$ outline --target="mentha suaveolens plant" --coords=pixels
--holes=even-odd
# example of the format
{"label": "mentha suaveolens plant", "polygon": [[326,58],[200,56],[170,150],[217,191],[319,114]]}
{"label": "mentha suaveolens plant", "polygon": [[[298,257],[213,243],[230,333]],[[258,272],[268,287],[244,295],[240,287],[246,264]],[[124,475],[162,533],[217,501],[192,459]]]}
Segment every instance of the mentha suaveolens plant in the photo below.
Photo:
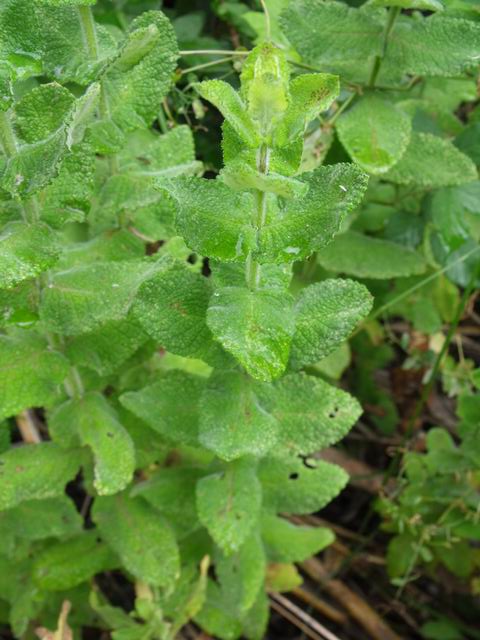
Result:
{"label": "mentha suaveolens plant", "polygon": [[[216,580],[209,579],[206,602],[195,618],[210,633],[223,637],[262,637],[267,618],[266,569],[273,562],[279,571],[269,570],[267,588],[274,590],[297,582],[291,563],[303,560],[329,544],[333,537],[328,530],[293,526],[284,514],[307,514],[323,508],[345,485],[348,477],[339,467],[308,456],[343,438],[362,412],[355,398],[302,370],[331,353],[369,312],[372,300],[365,286],[345,279],[326,280],[304,288],[296,298],[289,292],[293,263],[326,246],[339,230],[346,214],[361,201],[368,178],[354,164],[325,165],[309,173],[299,173],[306,125],[332,104],[338,93],[338,77],[326,74],[305,74],[290,80],[289,69],[282,52],[268,43],[254,49],[244,63],[239,93],[228,83],[214,79],[196,85],[200,95],[218,108],[225,118],[223,137],[224,167],[215,180],[189,176],[158,181],[158,186],[175,204],[177,231],[193,251],[210,259],[211,277],[207,279],[174,266],[141,286],[134,311],[142,327],[163,346],[180,355],[201,359],[213,367],[206,377],[175,371],[145,389],[123,395],[121,400],[128,409],[148,421],[163,420],[172,437],[212,454],[207,466],[183,465],[160,470],[135,490],[161,509],[170,483],[195,488],[195,516],[188,512],[198,556],[208,553],[214,560]],[[204,527],[208,535],[202,547],[196,527]]]}
{"label": "mentha suaveolens plant", "polygon": [[[348,280],[326,280],[304,288],[295,298],[289,291],[292,264],[326,245],[340,229],[344,216],[361,200],[367,178],[354,164],[323,166],[310,173],[300,173],[304,127],[335,100],[339,81],[328,74],[305,74],[292,79],[282,53],[267,43],[253,51],[244,63],[240,94],[223,81],[201,82],[197,90],[224,113],[224,168],[215,180],[175,175],[199,173],[189,128],[180,126],[162,135],[152,126],[171,83],[178,53],[172,26],[160,11],[144,11],[122,33],[96,23],[92,0],[7,0],[0,5],[0,141],[1,254],[0,418],[6,420],[39,417],[28,409],[42,407],[41,442],[11,444],[5,421],[0,428],[0,600],[17,637],[37,622],[51,628],[63,600],[69,600],[79,625],[101,624],[130,640],[171,639],[191,616],[209,632],[223,638],[262,638],[268,614],[266,591],[296,585],[294,564],[317,552],[332,540],[330,531],[293,525],[285,516],[318,511],[347,483],[343,470],[309,456],[343,437],[361,414],[358,403],[345,392],[302,370],[331,353],[369,312],[372,298],[363,286]],[[137,598],[134,614],[112,608],[95,575],[120,570],[135,587]],[[209,258],[212,274],[207,279],[186,259],[191,252]],[[144,239],[166,243],[158,253],[146,256]]]}

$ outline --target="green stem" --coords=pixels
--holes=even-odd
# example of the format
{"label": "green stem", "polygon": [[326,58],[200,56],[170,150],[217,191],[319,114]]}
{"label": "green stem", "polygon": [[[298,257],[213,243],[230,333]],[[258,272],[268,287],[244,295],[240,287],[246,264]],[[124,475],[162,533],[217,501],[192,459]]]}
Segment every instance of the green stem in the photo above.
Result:
{"label": "green stem", "polygon": [[9,158],[14,155],[17,151],[17,145],[14,133],[11,124],[10,120],[6,112],[0,110],[0,143],[4,151],[5,155]]}
{"label": "green stem", "polygon": [[216,60],[186,68],[181,70],[181,74],[184,75],[188,73],[200,70],[221,64],[226,62],[230,62],[232,59],[232,55],[227,57],[223,57]]}
{"label": "green stem", "polygon": [[388,46],[388,42],[392,29],[397,18],[400,13],[400,7],[391,6],[389,10],[388,17],[383,35],[382,50],[381,54],[375,56],[368,84],[370,88],[374,87],[382,65]]}
{"label": "green stem", "polygon": [[[90,6],[79,6],[77,9],[84,40],[90,59],[94,61],[98,61],[100,56],[96,28],[94,17]],[[101,84],[99,110],[101,119],[111,119],[110,107],[104,85],[102,82]],[[117,173],[119,168],[117,157],[114,155],[108,157],[109,166],[112,174]]]}
{"label": "green stem", "polygon": [[241,56],[245,56],[249,55],[250,51],[236,51],[232,50],[212,49],[202,49],[200,50],[189,50],[179,51],[180,56],[199,55],[230,55],[234,56],[236,55]]}
{"label": "green stem", "polygon": [[[255,228],[257,233],[257,238],[266,221],[267,207],[267,195],[266,191],[256,190],[256,197],[257,205],[252,216],[252,224]],[[248,286],[252,289],[256,289],[259,284],[261,272],[261,265],[253,259],[251,253],[248,254],[246,265],[246,278]],[[262,144],[258,150],[257,159],[257,168],[259,172],[266,175],[269,170],[269,164],[270,150],[266,144]]]}
{"label": "green stem", "polygon": [[[10,119],[6,112],[0,112],[0,144],[2,147],[7,158],[9,159],[17,153],[18,149],[17,141],[15,135]],[[34,197],[20,203],[22,213],[24,221],[34,222],[38,221],[39,217],[38,206],[37,199]]]}
{"label": "green stem", "polygon": [[447,352],[458,325],[462,317],[471,294],[474,288],[477,276],[477,269],[474,269],[468,285],[465,289],[452,322],[448,331],[441,349],[437,356],[428,381],[424,387],[419,401],[416,406],[413,414],[409,421],[406,431],[407,438],[412,433],[416,421],[421,414],[427,402],[430,395],[444,357]]}

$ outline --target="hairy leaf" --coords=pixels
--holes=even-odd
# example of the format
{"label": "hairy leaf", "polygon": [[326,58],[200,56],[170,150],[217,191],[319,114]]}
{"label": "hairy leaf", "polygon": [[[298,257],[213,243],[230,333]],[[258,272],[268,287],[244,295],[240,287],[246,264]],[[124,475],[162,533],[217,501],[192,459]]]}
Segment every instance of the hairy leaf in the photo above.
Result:
{"label": "hairy leaf", "polygon": [[262,538],[266,547],[269,560],[275,562],[301,562],[316,554],[332,543],[335,537],[331,530],[323,527],[298,526],[284,519],[271,514],[265,514],[262,518]]}
{"label": "hairy leaf", "polygon": [[200,405],[200,441],[206,448],[215,452],[218,457],[228,461],[245,455],[262,456],[272,448],[277,438],[277,427],[276,420],[263,405],[257,396],[255,385],[251,378],[240,372],[234,371],[218,371],[212,375],[201,398]]}
{"label": "hairy leaf", "polygon": [[0,418],[8,417],[24,409],[34,406],[44,406],[49,404],[55,397],[58,385],[63,382],[68,372],[68,363],[62,354],[49,349],[45,340],[36,335],[0,336]]}
{"label": "hairy leaf", "polygon": [[381,174],[385,172],[401,158],[409,143],[411,131],[410,118],[392,103],[372,95],[363,97],[353,108],[340,116],[337,123],[337,130],[341,141],[354,161],[367,171],[374,174]]}
{"label": "hairy leaf", "polygon": [[68,541],[54,544],[42,552],[35,561],[33,569],[33,581],[40,588],[49,591],[62,591],[70,589],[89,579],[97,573],[117,567],[119,563],[118,559],[106,545],[99,540],[96,531],[82,532],[82,534]]}
{"label": "hairy leaf", "polygon": [[311,364],[329,355],[351,334],[358,322],[367,316],[371,309],[373,300],[366,287],[352,280],[340,279],[329,279],[311,285],[303,289],[300,294],[295,306],[295,331],[291,345],[290,364],[295,369]]}
{"label": "hairy leaf", "polygon": [[414,251],[396,243],[368,236],[352,231],[348,231],[340,236],[332,243],[318,254],[318,261],[327,270],[340,272],[362,278],[386,279],[396,277],[404,277],[423,273],[426,268],[426,262],[420,254]]}
{"label": "hairy leaf", "polygon": [[257,478],[255,468],[247,459],[230,463],[225,470],[203,478],[197,484],[197,507],[200,520],[207,529],[218,546],[228,555],[238,551],[249,535],[258,520],[261,504],[261,488]]}
{"label": "hairy leaf", "polygon": [[137,578],[149,584],[156,586],[171,586],[178,576],[180,567],[178,548],[173,534],[167,522],[146,502],[139,498],[128,498],[124,496],[112,496],[96,499],[93,509],[93,517],[98,526],[102,536],[110,546],[119,555],[124,567]]}
{"label": "hairy leaf", "polygon": [[96,392],[90,392],[77,399],[72,399],[61,405],[55,411],[51,416],[50,421],[52,436],[62,444],[62,433],[65,429],[76,434],[80,444],[91,448],[94,458],[94,487],[100,495],[108,495],[116,493],[124,489],[132,479],[135,466],[135,457],[133,443],[125,428],[121,425],[114,411],[104,396]]}
{"label": "hairy leaf", "polygon": [[[205,382],[201,377],[181,371],[171,371],[154,383],[137,391],[132,391],[121,395],[121,403],[130,411],[142,419],[152,428],[170,441],[193,445],[198,444],[198,404]],[[178,398],[182,398],[181,403]]]}
{"label": "hairy leaf", "polygon": [[293,453],[308,455],[337,442],[346,435],[362,413],[359,403],[346,392],[330,385],[319,378],[311,377],[304,374],[290,374],[271,385],[263,385],[259,393],[259,398],[265,408],[278,423],[278,439],[274,453],[286,454]]}
{"label": "hairy leaf", "polygon": [[310,174],[305,174],[301,177],[309,186],[309,190],[304,198],[286,201],[278,216],[266,224],[259,235],[258,259],[264,262],[285,262],[303,259],[313,252],[326,246],[340,229],[340,225],[348,212],[359,204],[367,185],[367,177],[359,168],[352,164],[338,164],[329,166],[320,167]]}
{"label": "hairy leaf", "polygon": [[0,510],[12,508],[24,501],[51,498],[63,495],[66,483],[73,479],[78,470],[78,461],[74,451],[67,452],[52,442],[43,442],[35,445],[24,445],[10,450],[0,455]]}
{"label": "hairy leaf", "polygon": [[258,472],[264,496],[264,502],[267,507],[278,512],[304,514],[318,511],[334,498],[346,485],[348,477],[344,470],[339,467],[320,460],[303,460],[299,457],[285,456],[266,459],[260,463]]}
{"label": "hairy leaf", "polygon": [[400,161],[385,175],[387,179],[399,184],[410,184],[417,185],[422,188],[435,188],[447,186],[454,186],[473,181],[478,179],[478,173],[472,160],[460,151],[449,141],[428,133],[413,133],[408,147]]}
{"label": "hairy leaf", "polygon": [[11,222],[4,226],[0,238],[0,289],[13,287],[25,279],[34,277],[51,267],[57,261],[60,251],[56,234],[46,225],[42,223],[29,224],[22,222]]}
{"label": "hairy leaf", "polygon": [[224,287],[215,292],[207,313],[207,322],[214,336],[245,368],[249,374],[258,379],[267,381],[278,377],[285,369],[288,359],[291,338],[294,328],[291,310],[293,301],[290,293],[277,289],[261,289],[251,290],[241,287]]}

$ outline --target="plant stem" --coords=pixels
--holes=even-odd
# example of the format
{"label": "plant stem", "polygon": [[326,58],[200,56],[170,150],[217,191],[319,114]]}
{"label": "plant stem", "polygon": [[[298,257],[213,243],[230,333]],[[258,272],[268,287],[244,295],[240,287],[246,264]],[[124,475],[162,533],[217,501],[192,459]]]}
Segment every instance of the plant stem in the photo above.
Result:
{"label": "plant stem", "polygon": [[265,19],[266,39],[267,41],[271,41],[271,23],[269,11],[265,0],[260,0],[260,3],[262,7],[264,13]]}
{"label": "plant stem", "polygon": [[410,419],[406,431],[407,438],[413,431],[416,421],[421,414],[427,402],[444,357],[449,347],[458,325],[462,317],[471,294],[475,285],[478,269],[474,269],[468,285],[465,289],[458,305],[457,310],[448,331],[441,349],[437,356],[428,381],[424,387],[419,401],[416,406],[415,410]]}
{"label": "plant stem", "polygon": [[[258,240],[260,231],[265,223],[267,211],[267,195],[266,191],[256,190],[256,197],[257,205],[252,217],[252,223],[256,230]],[[251,289],[256,289],[259,284],[261,272],[261,265],[253,259],[251,253],[247,256],[246,271],[246,277],[247,283]],[[262,144],[259,148],[257,154],[257,168],[259,172],[266,175],[269,169],[270,150],[266,144]]]}
{"label": "plant stem", "polygon": [[[77,9],[85,44],[90,58],[94,61],[98,61],[100,56],[95,22],[92,11],[90,6],[78,6]],[[110,107],[104,85],[105,84],[101,83],[99,111],[101,119],[111,119]],[[113,174],[118,172],[118,161],[116,155],[110,155],[108,160],[111,172]]]}
{"label": "plant stem", "polygon": [[236,56],[234,55],[242,56],[246,56],[251,52],[247,51],[224,50],[220,49],[203,49],[199,50],[191,50],[179,51],[180,56],[199,55],[227,55]]}
{"label": "plant stem", "polygon": [[375,56],[370,76],[368,83],[368,87],[373,88],[381,68],[381,66],[387,50],[388,42],[392,29],[397,18],[400,13],[400,7],[391,6],[389,10],[388,17],[383,35],[382,50],[381,54]]}
{"label": "plant stem", "polygon": [[202,69],[207,68],[227,62],[231,61],[232,55],[227,57],[223,57],[216,60],[186,68],[181,70],[181,74],[184,75],[187,73],[197,71]]}

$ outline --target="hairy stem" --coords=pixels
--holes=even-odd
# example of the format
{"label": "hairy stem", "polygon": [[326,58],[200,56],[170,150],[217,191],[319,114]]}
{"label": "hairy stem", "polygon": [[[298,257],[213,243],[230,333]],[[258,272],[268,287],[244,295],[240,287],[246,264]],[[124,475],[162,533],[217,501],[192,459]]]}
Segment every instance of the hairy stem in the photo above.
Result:
{"label": "hairy stem", "polygon": [[[77,7],[80,24],[82,31],[85,44],[90,58],[94,61],[99,60],[99,49],[95,22],[92,11],[90,6],[80,6]],[[107,94],[103,83],[101,83],[99,111],[101,119],[111,119],[110,107]],[[117,173],[119,168],[116,155],[115,154],[108,157],[109,164],[111,173]]]}
{"label": "hairy stem", "polygon": [[[257,204],[252,216],[252,223],[256,230],[258,239],[260,231],[265,223],[267,211],[267,194],[265,191],[257,190],[255,195]],[[253,259],[251,253],[248,254],[246,266],[246,278],[248,286],[252,289],[256,289],[259,284],[261,272],[261,265]],[[264,174],[268,174],[269,166],[270,150],[266,144],[262,144],[258,149],[257,158],[257,168],[260,173]]]}
{"label": "hairy stem", "polygon": [[370,88],[374,87],[380,71],[382,63],[386,53],[389,39],[392,29],[397,18],[400,13],[400,7],[392,6],[389,10],[388,17],[383,35],[382,50],[381,54],[375,56],[368,84]]}

